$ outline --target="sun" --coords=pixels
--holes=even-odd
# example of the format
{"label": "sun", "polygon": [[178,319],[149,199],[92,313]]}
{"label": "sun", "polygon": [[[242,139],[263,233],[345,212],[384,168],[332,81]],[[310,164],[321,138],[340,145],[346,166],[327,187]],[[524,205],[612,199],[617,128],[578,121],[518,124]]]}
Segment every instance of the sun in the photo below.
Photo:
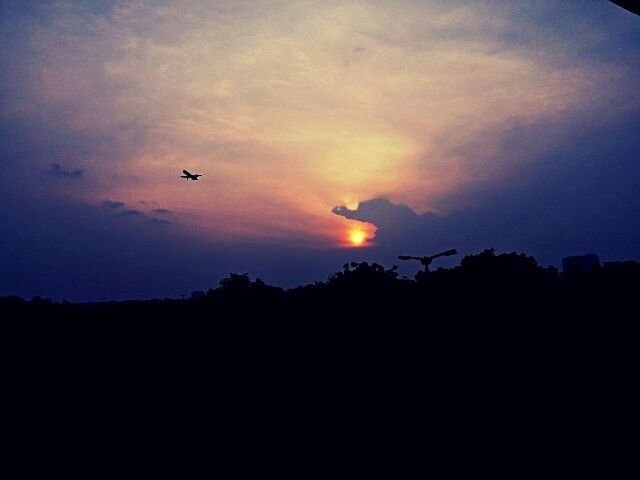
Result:
{"label": "sun", "polygon": [[360,246],[364,244],[366,240],[366,233],[360,230],[354,229],[349,232],[349,240],[353,246]]}

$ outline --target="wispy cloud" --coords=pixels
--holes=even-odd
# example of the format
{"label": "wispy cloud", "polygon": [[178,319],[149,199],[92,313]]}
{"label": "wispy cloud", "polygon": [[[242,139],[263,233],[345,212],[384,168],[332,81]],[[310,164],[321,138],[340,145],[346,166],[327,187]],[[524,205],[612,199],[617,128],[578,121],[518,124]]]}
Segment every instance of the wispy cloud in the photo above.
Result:
{"label": "wispy cloud", "polygon": [[128,210],[125,210],[118,213],[118,215],[125,217],[136,217],[136,218],[145,216],[146,215],[142,212],[138,210],[132,209]]}
{"label": "wispy cloud", "polygon": [[157,208],[152,210],[153,213],[163,215],[169,215],[174,213],[173,211],[165,208]]}
{"label": "wispy cloud", "polygon": [[74,179],[81,178],[84,174],[84,169],[69,170],[57,163],[50,165],[49,173],[58,178],[69,179],[69,178]]}
{"label": "wispy cloud", "polygon": [[125,203],[120,201],[119,201],[108,200],[103,202],[103,206],[104,206],[111,209],[119,209],[123,207],[124,207]]}
{"label": "wispy cloud", "polygon": [[171,222],[164,219],[150,218],[147,222],[149,225],[154,226],[164,226],[169,225],[172,223]]}
{"label": "wispy cloud", "polygon": [[[108,200],[102,203],[104,206],[117,212],[114,217],[137,222],[144,222],[144,224],[154,227],[172,225],[171,221],[161,218],[157,218],[152,215],[158,215],[165,216],[174,213],[171,210],[163,208],[157,208],[147,212],[134,208],[122,209],[126,206],[125,202]],[[149,202],[143,202],[146,204]]]}

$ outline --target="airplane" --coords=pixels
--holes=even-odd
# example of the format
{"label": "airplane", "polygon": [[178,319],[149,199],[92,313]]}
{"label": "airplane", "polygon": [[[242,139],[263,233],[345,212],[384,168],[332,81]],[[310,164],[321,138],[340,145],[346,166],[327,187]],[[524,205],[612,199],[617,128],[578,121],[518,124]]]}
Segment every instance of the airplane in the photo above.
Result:
{"label": "airplane", "polygon": [[183,175],[179,178],[183,178],[193,180],[198,180],[200,176],[202,176],[205,174],[192,174],[186,170],[183,170],[184,175]]}
{"label": "airplane", "polygon": [[628,11],[637,14],[635,15],[640,15],[640,6],[636,0],[609,0],[613,3]]}
{"label": "airplane", "polygon": [[429,266],[434,259],[443,256],[448,256],[455,255],[458,253],[454,248],[449,250],[445,251],[432,256],[419,257],[413,256],[402,255],[398,257],[401,260],[418,260],[424,267],[426,272],[428,272]]}

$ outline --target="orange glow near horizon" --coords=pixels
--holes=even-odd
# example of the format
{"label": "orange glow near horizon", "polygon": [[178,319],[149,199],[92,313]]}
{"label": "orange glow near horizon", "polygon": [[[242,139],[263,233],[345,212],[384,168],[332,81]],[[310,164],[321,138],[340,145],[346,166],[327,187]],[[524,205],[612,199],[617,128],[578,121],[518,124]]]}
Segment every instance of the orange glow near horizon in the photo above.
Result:
{"label": "orange glow near horizon", "polygon": [[[37,96],[12,108],[29,122],[35,113],[29,105],[65,106],[65,123],[83,138],[115,139],[117,150],[85,147],[67,169],[86,169],[85,182],[56,182],[55,193],[100,205],[109,200],[146,215],[168,215],[165,225],[174,224],[177,231],[212,241],[279,242],[297,246],[363,248],[376,244],[376,225],[330,213],[340,204],[354,211],[362,201],[385,198],[423,213],[438,205],[444,212],[462,209],[472,196],[456,194],[472,185],[502,185],[521,158],[531,158],[530,144],[505,150],[503,135],[515,125],[534,125],[579,110],[590,98],[603,98],[601,86],[624,78],[622,70],[565,61],[564,55],[513,46],[494,30],[500,24],[510,33],[511,15],[478,2],[450,9],[427,2],[281,2],[278,15],[264,16],[260,8],[240,2],[219,15],[209,2],[195,5],[169,0],[161,3],[120,2],[106,16],[84,17],[71,8],[52,8],[51,19],[29,37],[38,56],[30,89]],[[207,175],[195,183],[179,178],[183,168]],[[50,168],[45,157],[30,168],[42,171]],[[473,35],[448,35],[467,25]],[[78,32],[95,32],[78,42]]]}
{"label": "orange glow near horizon", "polygon": [[367,239],[366,233],[358,229],[354,229],[349,232],[349,240],[352,246],[359,247],[364,245]]}

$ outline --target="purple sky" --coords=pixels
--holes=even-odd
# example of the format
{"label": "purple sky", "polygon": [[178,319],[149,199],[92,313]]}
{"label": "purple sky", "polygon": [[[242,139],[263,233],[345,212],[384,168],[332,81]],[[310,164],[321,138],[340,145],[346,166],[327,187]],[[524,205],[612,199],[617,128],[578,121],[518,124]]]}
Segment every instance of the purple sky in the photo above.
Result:
{"label": "purple sky", "polygon": [[[606,1],[308,1],[146,2],[5,1],[0,3],[0,285],[0,294],[38,295],[77,300],[171,297],[214,286],[230,272],[246,273],[285,287],[323,279],[349,260],[377,261],[391,267],[398,254],[418,255],[455,247],[463,255],[489,248],[533,254],[542,264],[559,264],[563,256],[595,252],[604,260],[640,259],[640,18]],[[179,178],[182,168],[205,174],[197,183]],[[411,276],[419,265],[402,264],[401,272]],[[454,265],[461,257],[443,260],[442,265]]]}

